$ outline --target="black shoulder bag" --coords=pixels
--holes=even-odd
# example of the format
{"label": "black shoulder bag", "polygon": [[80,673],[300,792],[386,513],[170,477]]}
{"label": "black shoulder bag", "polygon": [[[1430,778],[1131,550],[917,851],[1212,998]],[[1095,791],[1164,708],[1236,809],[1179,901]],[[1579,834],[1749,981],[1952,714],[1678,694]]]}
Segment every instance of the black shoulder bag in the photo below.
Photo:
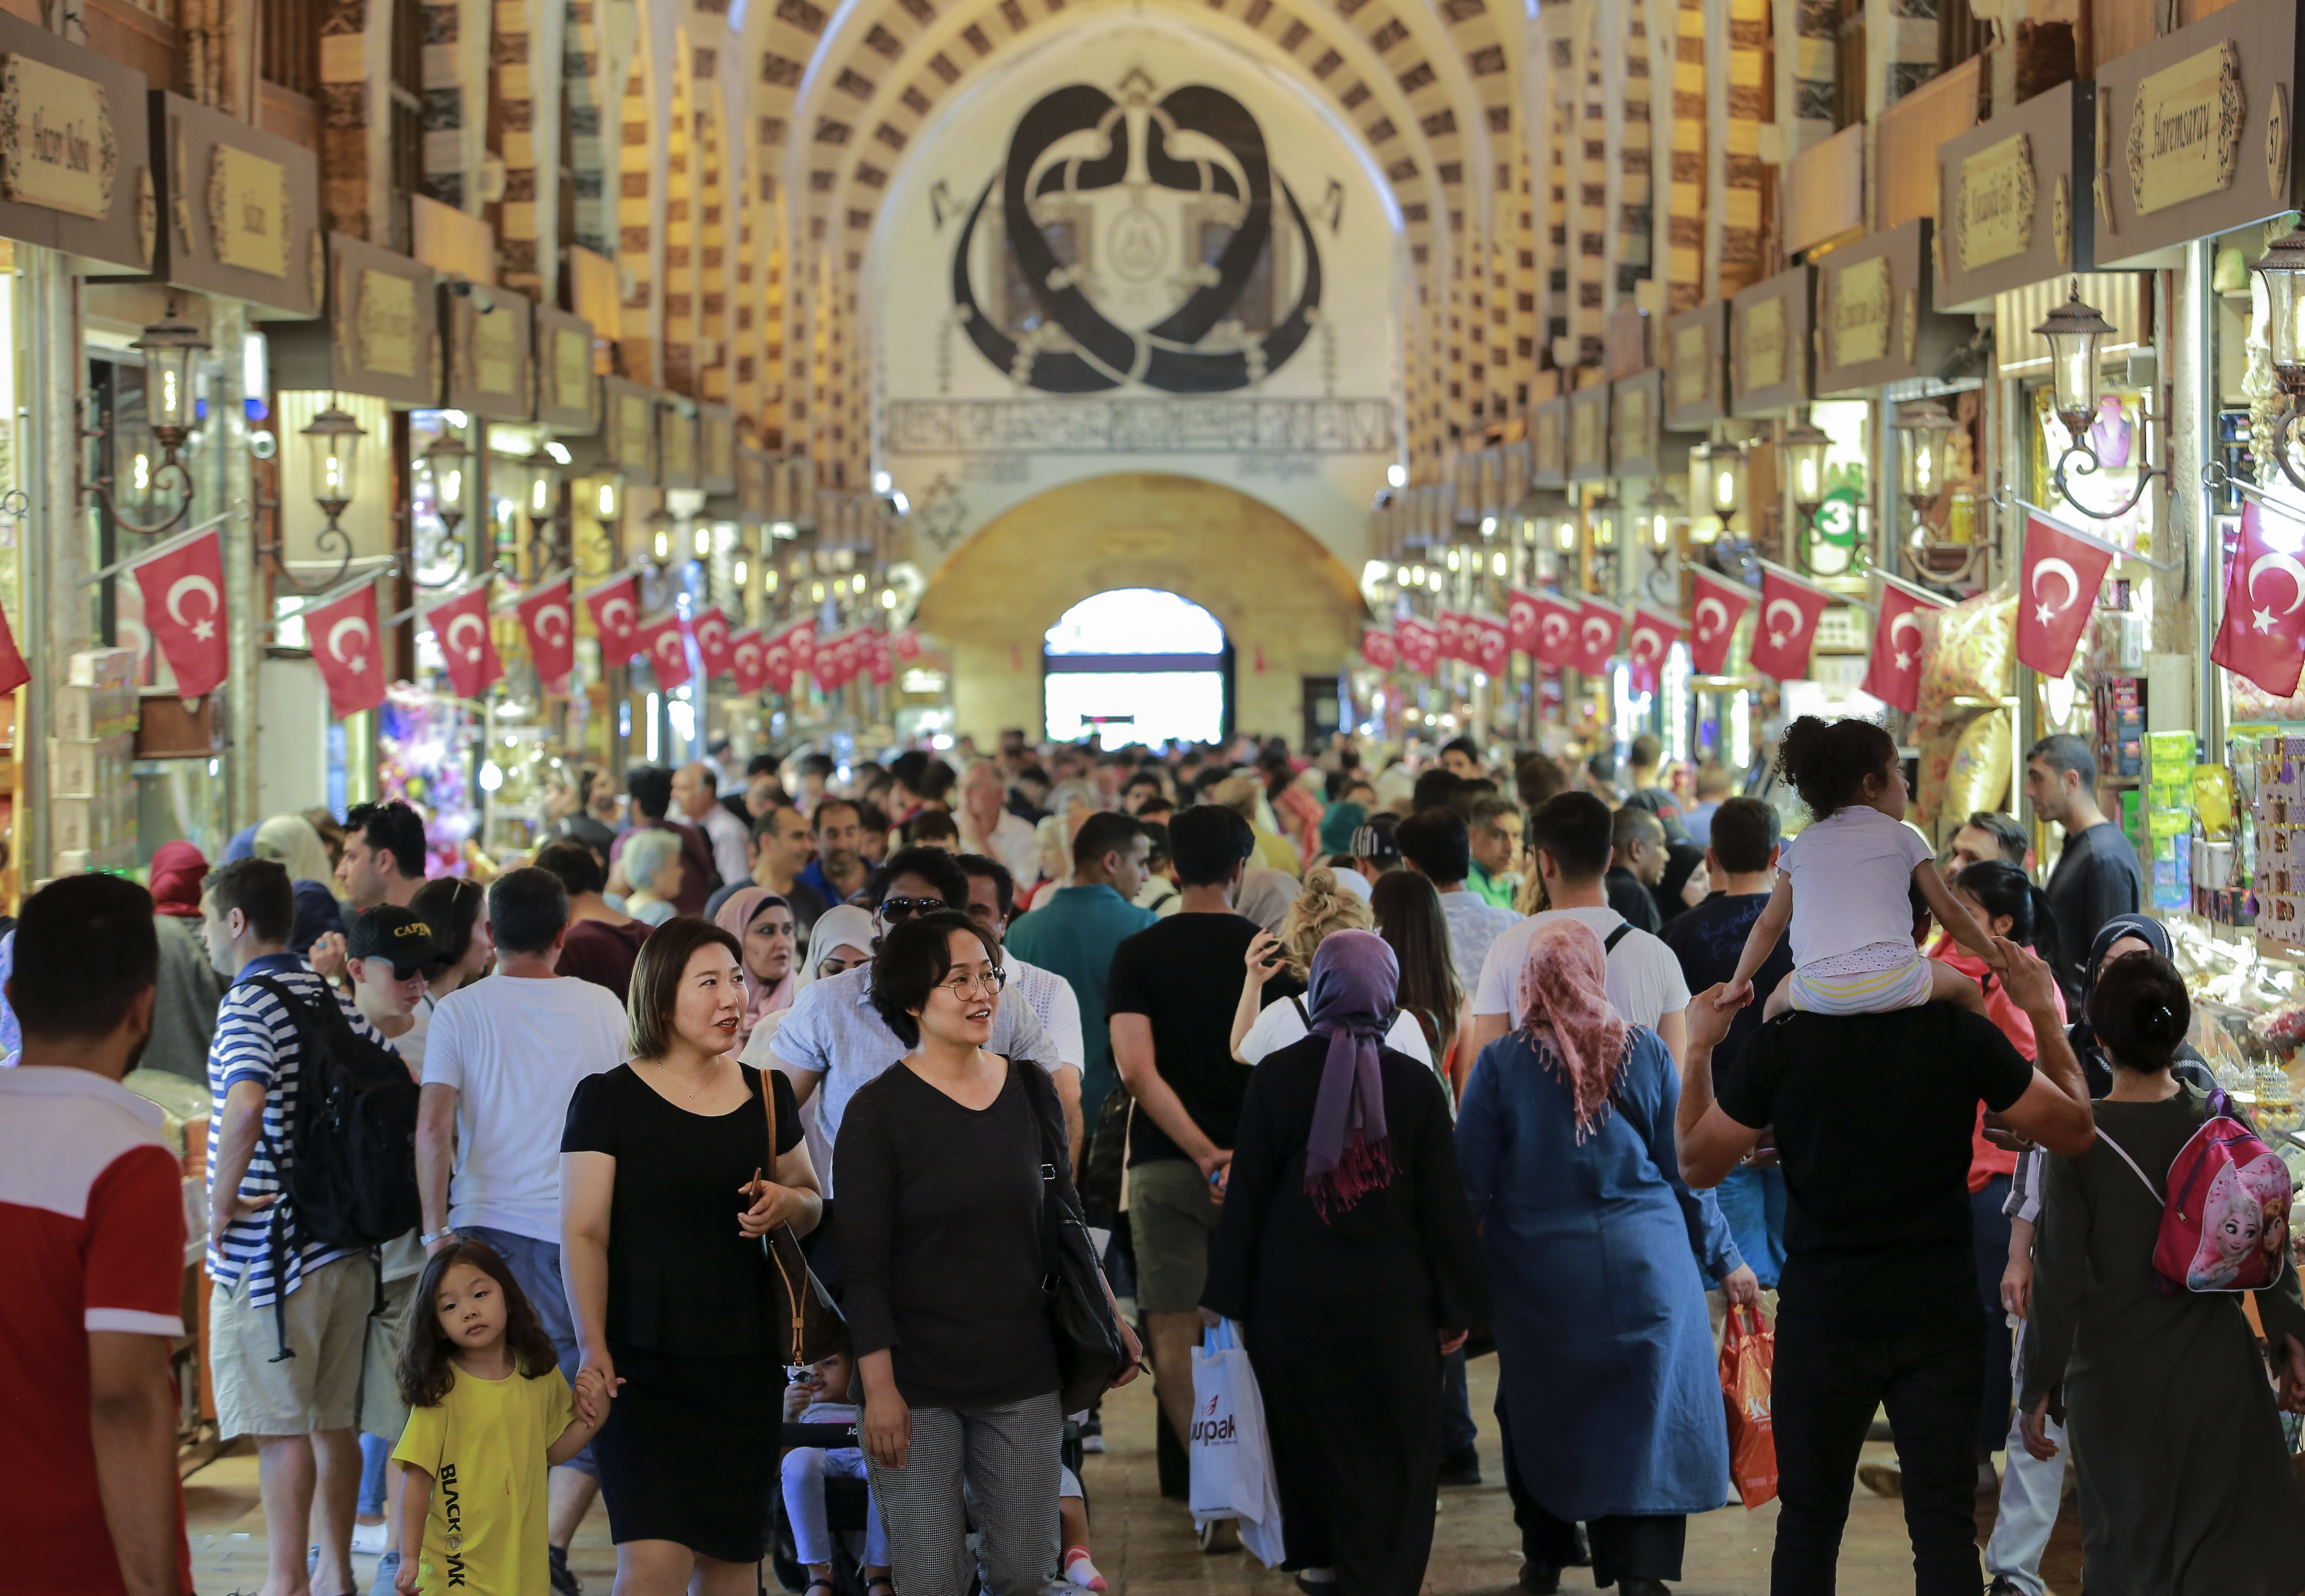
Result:
{"label": "black shoulder bag", "polygon": [[[1059,1373],[1061,1411],[1067,1414],[1086,1409],[1134,1364],[1106,1286],[1084,1217],[1065,1197],[1058,1174],[1069,1159],[1060,1132],[1051,1127],[1054,1091],[1043,1077],[1032,1092],[1042,1152],[1044,1289]],[[1023,1061],[1010,1066],[1040,1074],[1038,1065]]]}

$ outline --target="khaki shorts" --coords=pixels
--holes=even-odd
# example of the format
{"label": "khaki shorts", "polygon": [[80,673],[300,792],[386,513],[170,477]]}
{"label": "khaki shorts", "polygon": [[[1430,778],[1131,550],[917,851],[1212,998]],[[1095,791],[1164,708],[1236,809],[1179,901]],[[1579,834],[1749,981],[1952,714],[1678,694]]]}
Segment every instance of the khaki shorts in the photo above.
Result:
{"label": "khaki shorts", "polygon": [[384,1308],[367,1319],[358,1408],[358,1427],[361,1432],[396,1443],[405,1425],[408,1413],[399,1396],[396,1381],[396,1366],[404,1334],[407,1306],[417,1285],[418,1276],[409,1276],[384,1282]]}
{"label": "khaki shorts", "polygon": [[245,1278],[238,1287],[211,1286],[209,1353],[221,1439],[242,1436],[292,1436],[353,1429],[358,1409],[366,1329],[376,1290],[375,1264],[364,1252],[307,1270],[285,1301],[285,1339],[293,1356],[276,1362],[281,1328],[274,1305],[253,1306],[247,1303]]}
{"label": "khaki shorts", "polygon": [[1137,1285],[1136,1305],[1144,1312],[1189,1312],[1197,1310],[1206,1280],[1209,1248],[1222,1215],[1198,1166],[1188,1160],[1165,1159],[1135,1166],[1128,1170],[1128,1218],[1134,1244]]}

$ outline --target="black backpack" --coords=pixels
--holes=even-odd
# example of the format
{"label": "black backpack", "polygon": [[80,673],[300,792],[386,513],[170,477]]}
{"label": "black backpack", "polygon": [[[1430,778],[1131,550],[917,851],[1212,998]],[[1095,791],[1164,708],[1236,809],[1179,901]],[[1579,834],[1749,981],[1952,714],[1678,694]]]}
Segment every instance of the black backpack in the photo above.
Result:
{"label": "black backpack", "polygon": [[421,1212],[415,1167],[415,1140],[420,1089],[398,1052],[353,1029],[331,995],[312,1005],[268,976],[248,979],[279,1000],[295,1029],[300,1065],[299,1091],[288,1133],[293,1157],[284,1159],[277,1145],[269,1148],[290,1209],[287,1227],[275,1221],[271,1242],[276,1271],[288,1245],[368,1249],[420,1227]]}

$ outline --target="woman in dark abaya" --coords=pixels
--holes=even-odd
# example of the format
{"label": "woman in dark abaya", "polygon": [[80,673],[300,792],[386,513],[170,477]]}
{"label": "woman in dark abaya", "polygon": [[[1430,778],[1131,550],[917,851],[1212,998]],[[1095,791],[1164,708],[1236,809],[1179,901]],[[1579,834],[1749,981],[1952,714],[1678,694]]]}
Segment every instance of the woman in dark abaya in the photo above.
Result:
{"label": "woman in dark abaya", "polygon": [[1629,1025],[1607,1001],[1603,942],[1582,922],[1556,917],[1538,925],[1518,981],[1525,1027],[1490,1044],[1475,1067],[1460,1108],[1457,1142],[1491,1280],[1506,1443],[1528,1500],[1519,1518],[1530,1558],[1518,1581],[1523,1592],[1552,1592],[1575,1557],[1575,1524],[1587,1524],[1595,1581],[1627,1596],[1662,1596],[1680,1574],[1688,1514],[1717,1509],[1729,1498],[1729,1450],[1699,1258],[1708,1276],[1722,1279],[1735,1269],[1725,1227],[1711,1232],[1704,1207],[1680,1179],[1674,1136],[1679,1081],[1670,1052],[1651,1029]]}
{"label": "woman in dark abaya", "polygon": [[1344,1596],[1414,1596],[1422,1585],[1432,1541],[1439,1469],[1441,1361],[1484,1315],[1476,1241],[1456,1163],[1445,1092],[1433,1069],[1380,1043],[1396,1014],[1397,964],[1391,947],[1374,933],[1347,930],[1323,940],[1312,964],[1307,1037],[1263,1058],[1247,1088],[1204,1298],[1204,1316],[1238,1320],[1263,1399],[1280,1500],[1287,1566]]}

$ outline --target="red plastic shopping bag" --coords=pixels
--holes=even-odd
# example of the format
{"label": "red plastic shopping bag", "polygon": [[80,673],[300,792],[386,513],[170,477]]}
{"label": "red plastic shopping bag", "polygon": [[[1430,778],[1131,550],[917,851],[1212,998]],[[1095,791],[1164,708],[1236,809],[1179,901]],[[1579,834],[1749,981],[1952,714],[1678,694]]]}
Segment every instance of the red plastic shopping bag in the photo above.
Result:
{"label": "red plastic shopping bag", "polygon": [[1732,1479],[1747,1508],[1757,1508],[1777,1496],[1778,1475],[1771,1410],[1773,1358],[1773,1334],[1761,1320],[1756,1309],[1732,1307],[1728,1313],[1719,1362],[1730,1444]]}

